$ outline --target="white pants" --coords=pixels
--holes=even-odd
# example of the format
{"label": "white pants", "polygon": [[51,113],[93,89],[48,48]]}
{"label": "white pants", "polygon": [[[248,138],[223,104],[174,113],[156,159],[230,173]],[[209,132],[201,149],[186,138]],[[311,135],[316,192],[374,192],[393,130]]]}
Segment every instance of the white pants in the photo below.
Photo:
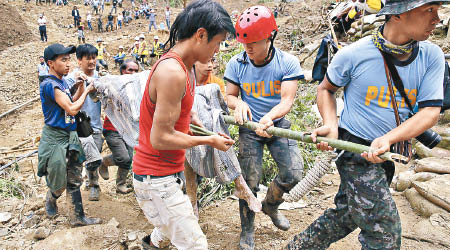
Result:
{"label": "white pants", "polygon": [[204,250],[208,249],[206,237],[199,226],[197,217],[195,216],[188,196],[183,194],[182,189],[182,179],[172,176],[162,177],[164,178],[151,179],[148,177],[141,182],[133,178],[133,184],[137,200],[146,217],[155,227],[152,233],[151,237],[153,244],[158,245],[163,241],[169,239],[172,244],[179,250]]}

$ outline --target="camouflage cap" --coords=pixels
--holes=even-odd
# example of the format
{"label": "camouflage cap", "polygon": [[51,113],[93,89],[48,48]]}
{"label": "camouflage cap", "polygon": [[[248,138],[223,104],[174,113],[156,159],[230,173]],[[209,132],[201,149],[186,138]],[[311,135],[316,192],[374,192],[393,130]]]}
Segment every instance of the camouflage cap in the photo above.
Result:
{"label": "camouflage cap", "polygon": [[448,3],[450,0],[443,0],[439,1],[433,0],[386,0],[386,4],[385,5],[377,14],[377,16],[386,15],[398,15],[419,7],[429,3],[436,2]]}

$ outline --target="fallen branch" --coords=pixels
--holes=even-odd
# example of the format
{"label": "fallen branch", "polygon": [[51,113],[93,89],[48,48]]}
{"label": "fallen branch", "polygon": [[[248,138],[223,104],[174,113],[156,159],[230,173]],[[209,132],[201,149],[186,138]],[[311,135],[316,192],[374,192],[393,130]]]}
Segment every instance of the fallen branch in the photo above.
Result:
{"label": "fallen branch", "polygon": [[[370,147],[363,145],[351,142],[323,137],[318,136],[316,143],[323,142],[328,142],[329,146],[338,149],[360,154],[364,152],[369,152],[371,151]],[[308,143],[314,143],[309,133],[295,131],[287,129],[279,128],[273,126],[266,129],[266,132],[271,135],[288,138],[291,139]],[[232,116],[225,115],[224,119],[226,123],[234,125],[243,127],[254,130],[262,126],[261,124],[249,121],[245,122],[243,125],[239,125]],[[389,152],[386,152],[379,156],[379,157],[385,160],[393,161],[398,160],[407,162],[407,158],[401,155]]]}
{"label": "fallen branch", "polygon": [[312,50],[306,57],[301,60],[300,64],[303,64],[308,58],[312,56],[315,52],[316,51],[319,49],[321,44],[319,43],[317,47]]}
{"label": "fallen branch", "polygon": [[17,110],[34,102],[35,101],[39,100],[40,98],[40,96],[38,96],[34,98],[9,110],[1,114],[0,115],[0,119]]}
{"label": "fallen branch", "polygon": [[450,244],[437,239],[431,239],[420,236],[407,234],[403,233],[402,236],[404,238],[413,240],[417,241],[421,241],[433,244],[438,244],[445,247],[450,248]]}

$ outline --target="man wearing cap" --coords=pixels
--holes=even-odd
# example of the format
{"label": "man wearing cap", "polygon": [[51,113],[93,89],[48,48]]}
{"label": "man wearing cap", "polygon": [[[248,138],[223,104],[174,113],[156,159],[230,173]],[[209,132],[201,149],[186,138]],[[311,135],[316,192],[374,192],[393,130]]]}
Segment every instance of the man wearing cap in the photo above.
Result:
{"label": "man wearing cap", "polygon": [[104,47],[102,38],[97,38],[96,43],[97,41],[97,45],[95,47],[97,48],[98,52],[96,64],[96,70],[98,71],[100,67],[101,66],[107,70],[108,70],[108,65],[106,61],[104,59],[104,54],[110,55],[106,50],[105,45]]}
{"label": "man wearing cap", "polygon": [[117,55],[113,57],[116,66],[118,65],[122,65],[124,61],[124,59],[126,55],[124,51],[123,52],[124,48],[121,44],[121,46],[119,46],[119,51]]}
{"label": "man wearing cap", "polygon": [[49,74],[40,85],[40,94],[45,124],[43,128],[38,153],[39,160],[38,167],[38,177],[46,176],[46,181],[49,188],[46,197],[46,212],[48,217],[53,217],[57,215],[58,210],[56,201],[66,189],[67,191],[67,202],[70,211],[69,221],[72,226],[79,226],[102,223],[99,218],[89,218],[85,216],[80,189],[82,178],[81,174],[82,170],[82,162],[86,159],[81,144],[76,131],[77,125],[75,120],[75,116],[80,110],[89,92],[94,90],[93,85],[86,87],[82,84],[87,78],[85,74],[77,74],[76,79],[75,92],[72,96],[68,85],[63,77],[69,72],[70,64],[70,55],[76,51],[74,46],[67,48],[60,44],[53,44],[44,49],[44,59],[49,67]]}
{"label": "man wearing cap", "polygon": [[[302,177],[303,161],[295,141],[269,135],[265,130],[272,126],[288,129],[291,124],[285,117],[292,107],[296,93],[298,80],[304,78],[298,59],[294,56],[275,48],[273,44],[278,30],[274,16],[266,6],[254,6],[245,10],[238,19],[236,26],[237,41],[243,44],[245,51],[233,57],[227,64],[224,77],[227,82],[226,97],[228,107],[234,110],[235,121],[241,124],[247,120],[258,122],[261,126],[255,131],[240,126],[239,133],[239,161],[245,180],[252,191],[256,194],[259,189],[259,183],[262,176],[262,162],[264,146],[267,146],[279,169],[279,173],[270,185],[266,197],[262,203],[262,211],[269,216],[276,227],[282,230],[287,230],[291,227],[288,219],[278,211],[279,205],[283,202],[282,195],[292,189]],[[241,222],[240,249],[250,250],[254,248],[254,225],[255,213],[251,211],[246,201],[240,198],[239,205]],[[237,97],[241,94],[241,100]]]}
{"label": "man wearing cap", "polygon": [[156,34],[153,38],[152,51],[150,56],[153,58],[157,58],[155,59],[158,60],[160,56],[163,52],[164,45],[163,44],[159,42],[159,38]]}
{"label": "man wearing cap", "polygon": [[137,35],[135,38],[135,41],[133,45],[129,50],[128,53],[129,53],[134,57],[136,61],[139,61],[139,38]]}
{"label": "man wearing cap", "polygon": [[47,21],[46,20],[45,16],[43,14],[39,14],[38,24],[39,26],[39,30],[42,43],[43,42],[47,42],[46,24]]}
{"label": "man wearing cap", "polygon": [[[336,208],[328,209],[305,230],[294,237],[284,249],[326,249],[333,243],[345,237],[358,228],[362,229],[358,237],[363,249],[401,249],[401,226],[399,214],[389,189],[396,166],[391,161],[384,161],[377,156],[390,150],[391,145],[418,136],[437,122],[443,98],[444,54],[439,47],[426,40],[439,22],[438,10],[442,2],[422,0],[387,0],[385,6],[377,15],[386,15],[386,22],[370,37],[364,38],[340,50],[333,59],[327,70],[326,77],[318,87],[317,99],[318,107],[323,119],[323,126],[313,131],[312,138],[318,135],[369,145],[371,150],[360,155],[342,150],[336,162],[341,182],[335,201]],[[412,105],[418,103],[419,111],[408,120],[409,108],[398,88],[394,88],[395,103],[390,96],[387,75],[393,75],[396,71],[403,83],[406,96]],[[336,116],[336,103],[334,94],[340,87],[344,87],[345,104],[339,122]],[[398,106],[398,112],[401,124],[397,127],[394,106]],[[327,143],[320,143],[316,146],[322,150],[331,150]],[[392,64],[391,70],[386,70],[382,55]]]}
{"label": "man wearing cap", "polygon": [[146,43],[144,34],[141,34],[139,37],[139,48],[138,53],[139,57],[139,61],[143,63],[147,63],[148,58],[149,54],[149,50],[147,42]]}

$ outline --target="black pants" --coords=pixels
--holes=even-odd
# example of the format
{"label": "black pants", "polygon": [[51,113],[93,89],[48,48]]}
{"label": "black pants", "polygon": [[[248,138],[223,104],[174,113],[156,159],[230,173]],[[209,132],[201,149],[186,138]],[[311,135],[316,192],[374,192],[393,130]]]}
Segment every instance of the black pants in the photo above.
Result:
{"label": "black pants", "polygon": [[41,40],[41,41],[45,41],[46,43],[47,39],[46,26],[44,25],[40,26],[39,25],[39,29]]}

